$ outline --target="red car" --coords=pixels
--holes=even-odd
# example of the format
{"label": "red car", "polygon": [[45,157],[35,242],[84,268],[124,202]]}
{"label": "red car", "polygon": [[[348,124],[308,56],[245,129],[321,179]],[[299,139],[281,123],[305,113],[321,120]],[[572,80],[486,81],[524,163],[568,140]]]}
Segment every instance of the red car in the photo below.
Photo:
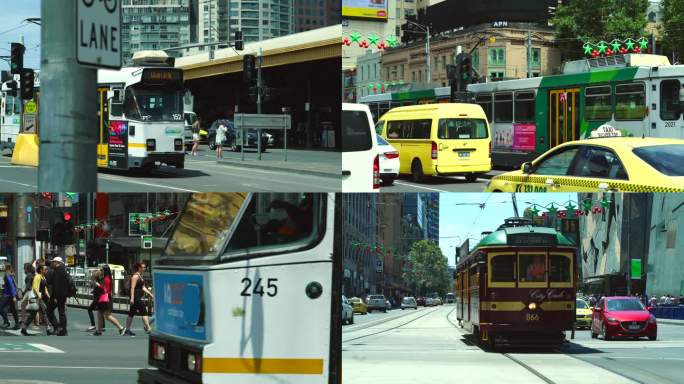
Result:
{"label": "red car", "polygon": [[617,297],[607,297],[601,298],[594,308],[591,326],[591,337],[596,339],[599,334],[603,335],[604,340],[609,340],[616,337],[636,338],[643,337],[647,337],[651,340],[656,340],[657,336],[657,324],[656,319],[644,306],[637,298],[615,296]]}
{"label": "red car", "polygon": [[424,306],[426,305],[425,300],[425,298],[423,297],[418,297],[416,300],[418,306]]}

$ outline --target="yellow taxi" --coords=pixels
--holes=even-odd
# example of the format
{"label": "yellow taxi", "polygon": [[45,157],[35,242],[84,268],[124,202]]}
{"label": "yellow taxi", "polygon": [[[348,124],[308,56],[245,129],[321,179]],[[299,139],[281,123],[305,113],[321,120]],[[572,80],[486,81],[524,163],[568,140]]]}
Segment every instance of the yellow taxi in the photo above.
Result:
{"label": "yellow taxi", "polygon": [[655,138],[622,137],[619,131],[608,125],[603,125],[592,132],[590,139],[569,142],[556,146],[531,162],[523,163],[520,170],[504,173],[492,178],[485,189],[486,192],[575,192],[614,191],[637,192],[684,192],[684,140]]}
{"label": "yellow taxi", "polygon": [[362,299],[357,297],[352,297],[354,298],[349,299],[349,301],[353,308],[353,312],[356,313],[363,314],[367,314],[367,306],[363,301]]}
{"label": "yellow taxi", "polygon": [[576,299],[576,319],[575,324],[576,328],[590,328],[591,326],[593,311],[589,306],[586,301],[580,299]]}

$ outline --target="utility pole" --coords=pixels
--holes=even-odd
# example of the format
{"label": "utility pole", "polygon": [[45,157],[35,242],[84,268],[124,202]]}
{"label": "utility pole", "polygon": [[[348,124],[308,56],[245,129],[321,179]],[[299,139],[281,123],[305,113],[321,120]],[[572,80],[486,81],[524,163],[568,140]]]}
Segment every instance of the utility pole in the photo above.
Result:
{"label": "utility pole", "polygon": [[[257,53],[257,114],[262,114],[262,95],[263,91],[262,78],[262,71],[263,51],[261,47],[259,47]],[[259,127],[257,130],[257,145],[258,159],[261,160],[262,158],[262,152],[261,147],[262,143],[261,136],[261,130]]]}
{"label": "utility pole", "polygon": [[97,100],[93,97],[96,85],[97,70],[81,66],[77,61],[77,44],[76,1],[41,1],[42,24],[41,41],[41,72],[40,137],[38,191],[62,191],[95,192],[97,188],[97,162],[96,145],[98,132],[92,128],[97,126],[97,117],[93,112],[97,107]]}
{"label": "utility pole", "polygon": [[532,76],[532,71],[531,67],[532,61],[532,44],[531,33],[531,29],[528,28],[527,47],[527,68],[528,76],[526,77],[531,78]]}
{"label": "utility pole", "polygon": [[430,63],[431,59],[430,54],[430,32],[429,25],[427,25],[426,28],[426,80],[426,84],[430,85],[431,79],[430,72]]}

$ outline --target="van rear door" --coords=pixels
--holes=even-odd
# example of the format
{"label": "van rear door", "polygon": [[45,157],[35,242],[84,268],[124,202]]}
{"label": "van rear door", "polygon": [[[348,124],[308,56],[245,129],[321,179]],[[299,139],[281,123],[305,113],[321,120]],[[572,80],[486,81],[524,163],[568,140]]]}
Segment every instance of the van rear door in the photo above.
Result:
{"label": "van rear door", "polygon": [[374,163],[378,155],[378,150],[372,118],[367,105],[343,103],[341,123],[342,121],[342,192],[373,192],[378,190],[374,187]]}
{"label": "van rear door", "polygon": [[490,141],[488,125],[485,119],[461,116],[457,117],[441,117],[437,122],[437,130],[438,156],[437,169],[438,173],[476,172],[488,171],[491,166],[491,160],[489,152],[489,145]]}

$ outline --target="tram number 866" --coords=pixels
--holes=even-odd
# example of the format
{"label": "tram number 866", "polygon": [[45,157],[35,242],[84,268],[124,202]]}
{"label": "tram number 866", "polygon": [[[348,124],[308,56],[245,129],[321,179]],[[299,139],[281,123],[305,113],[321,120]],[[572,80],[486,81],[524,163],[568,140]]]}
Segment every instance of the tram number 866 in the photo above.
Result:
{"label": "tram number 866", "polygon": [[262,296],[266,294],[271,297],[276,297],[278,290],[277,285],[274,283],[279,279],[275,278],[268,278],[266,287],[267,291],[265,292],[262,284],[262,280],[263,279],[259,278],[254,282],[254,286],[250,294],[249,290],[252,285],[252,279],[248,278],[243,278],[242,282],[245,286],[241,293],[241,296],[252,296],[252,294]]}
{"label": "tram number 866", "polygon": [[537,314],[531,313],[527,313],[526,316],[526,320],[529,321],[538,321],[540,320],[540,316]]}

